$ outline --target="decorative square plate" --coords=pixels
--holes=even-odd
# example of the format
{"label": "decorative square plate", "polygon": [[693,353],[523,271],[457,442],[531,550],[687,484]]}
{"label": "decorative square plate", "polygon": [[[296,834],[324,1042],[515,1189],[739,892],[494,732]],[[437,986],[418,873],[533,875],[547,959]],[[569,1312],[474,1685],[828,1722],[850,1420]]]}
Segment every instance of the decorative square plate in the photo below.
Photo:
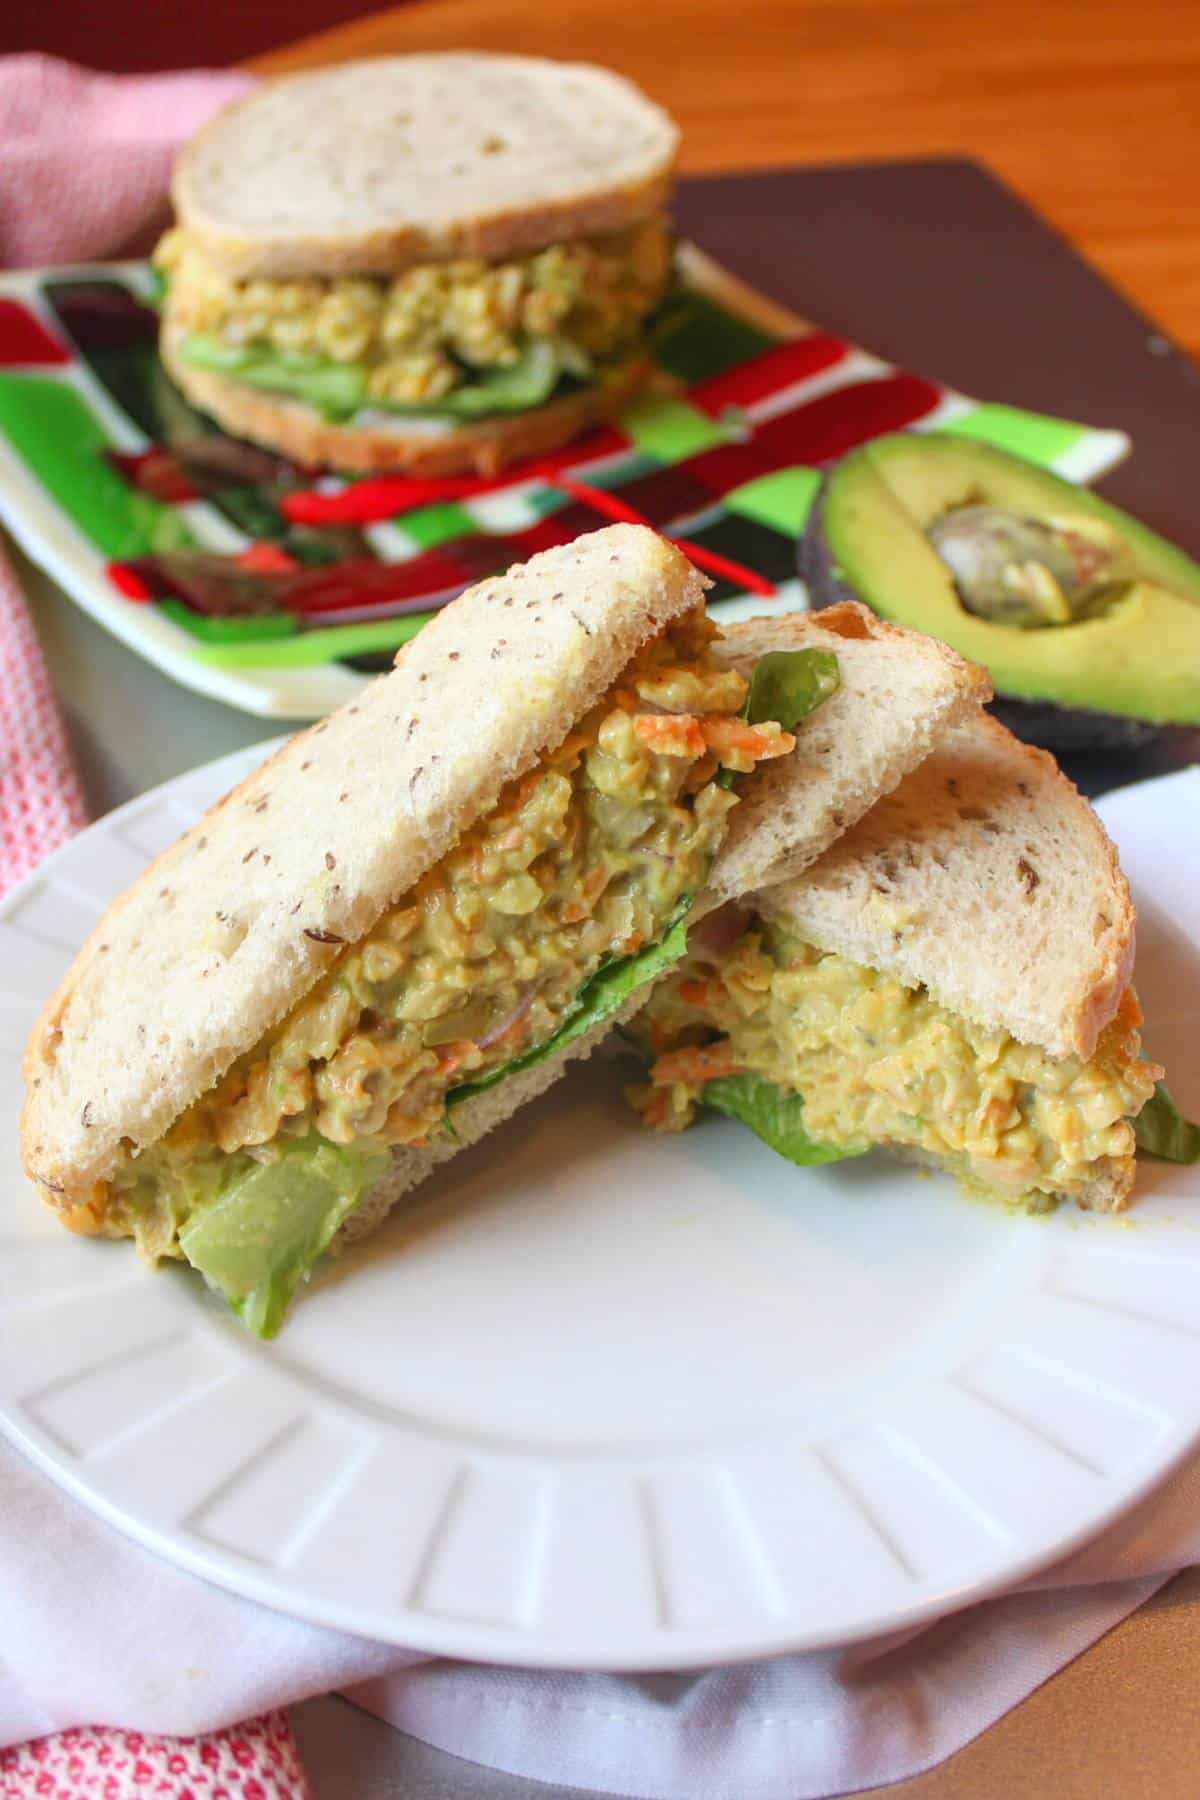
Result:
{"label": "decorative square plate", "polygon": [[869,437],[902,428],[951,430],[1001,444],[1080,482],[1096,478],[1128,452],[1126,436],[973,400],[817,331],[684,244],[677,285],[654,326],[662,389],[635,400],[615,424],[490,482],[348,482],[316,475],[222,434],[170,384],[156,354],[155,282],[147,264],[104,264],[0,276],[0,517],[27,551],[74,599],[124,642],[182,683],[251,713],[283,719],[318,717],[349,698],[435,610],[471,582],[618,516],[635,516],[684,541],[717,579],[709,600],[717,618],[806,604],[795,570],[795,544],[824,463]]}

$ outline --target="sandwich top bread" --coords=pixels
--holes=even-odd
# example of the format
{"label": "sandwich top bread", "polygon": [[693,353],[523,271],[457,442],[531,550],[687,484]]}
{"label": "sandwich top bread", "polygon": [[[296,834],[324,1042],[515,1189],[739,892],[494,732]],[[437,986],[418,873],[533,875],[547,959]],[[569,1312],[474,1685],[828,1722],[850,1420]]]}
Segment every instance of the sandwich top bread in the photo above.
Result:
{"label": "sandwich top bread", "polygon": [[606,69],[511,56],[448,52],[354,63],[274,81],[220,114],[182,154],[172,186],[178,221],[155,258],[167,280],[162,339],[163,358],[186,393],[228,427],[310,463],[442,472],[475,466],[488,473],[515,457],[547,450],[618,406],[648,370],[643,326],[664,292],[673,259],[665,208],[677,144],[673,122],[630,84]]}
{"label": "sandwich top bread", "polygon": [[617,230],[661,213],[678,144],[674,121],[627,80],[604,68],[512,55],[448,52],[379,58],[303,72],[272,81],[223,111],[192,140],[175,169],[171,192],[179,221],[208,259],[233,279],[396,274],[420,264],[475,256],[491,262]]}
{"label": "sandwich top bread", "polygon": [[922,765],[798,879],[763,890],[748,909],[727,908],[693,932],[689,958],[657,988],[636,1027],[654,1056],[651,1084],[636,1095],[649,1123],[672,1130],[690,1122],[697,1101],[737,1114],[796,1161],[830,1161],[879,1143],[950,1168],[980,1187],[1039,1206],[1060,1195],[1106,1211],[1122,1205],[1133,1183],[1135,1119],[1163,1073],[1139,1054],[1139,1012],[1131,988],[1135,913],[1112,847],[1093,811],[1045,754],[1022,745],[995,721],[980,713],[945,736]]}
{"label": "sandwich top bread", "polygon": [[[824,616],[771,663],[771,719],[754,708],[755,687],[717,655],[718,633],[702,614],[703,577],[648,528],[615,525],[484,582],[442,612],[359,699],[290,743],[160,858],[102,920],[37,1023],[25,1056],[24,1163],[43,1196],[73,1229],[134,1237],[146,1257],[186,1256],[256,1329],[273,1332],[294,1289],[344,1223],[358,1233],[437,1162],[496,1123],[640,999],[639,989],[684,953],[684,922],[703,892],[738,795],[731,785],[768,759],[791,760],[797,782],[825,786],[809,833],[814,855],[843,826],[846,782],[793,753],[809,713],[839,679],[831,644],[857,645],[858,608]],[[937,691],[896,712],[893,742],[863,754],[849,714],[844,747],[860,812],[875,798],[882,771],[898,773],[923,754],[926,707],[948,722],[978,692],[976,671],[948,656]],[[894,658],[925,655],[918,641],[870,621]]]}

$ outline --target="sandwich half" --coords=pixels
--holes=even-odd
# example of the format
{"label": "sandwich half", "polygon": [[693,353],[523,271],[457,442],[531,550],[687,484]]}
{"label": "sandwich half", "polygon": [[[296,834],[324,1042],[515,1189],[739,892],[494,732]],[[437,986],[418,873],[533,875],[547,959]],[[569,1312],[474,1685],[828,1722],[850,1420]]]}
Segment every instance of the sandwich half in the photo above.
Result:
{"label": "sandwich half", "polygon": [[776,1149],[799,1164],[827,1162],[878,1146],[949,1170],[974,1187],[1039,1210],[1064,1197],[1105,1212],[1125,1205],[1134,1177],[1135,1121],[1163,1072],[1140,1055],[1139,1011],[1132,987],[1135,912],[1112,846],[1095,814],[1048,756],[1022,744],[982,712],[945,736],[927,759],[804,874],[710,915],[691,935],[688,958],[665,976],[632,1029],[652,1062],[649,1082],[631,1092],[647,1124],[680,1130],[705,1106],[740,1118]]}
{"label": "sandwich half", "polygon": [[[133,1238],[146,1260],[180,1256],[195,1266],[254,1330],[268,1336],[330,1241],[369,1230],[416,1180],[509,1115],[644,1000],[645,985],[685,953],[687,923],[712,875],[731,813],[758,762],[786,762],[806,801],[810,849],[815,856],[988,690],[982,676],[951,652],[850,606],[783,628],[774,656],[725,647],[702,609],[704,577],[648,528],[619,525],[538,556],[460,597],[399,654],[395,670],[265,763],[149,868],[101,921],[39,1019],[26,1051],[22,1149],[28,1175],[70,1229]],[[776,799],[757,815],[764,851],[742,841],[747,868],[771,862]],[[828,705],[842,743],[804,737]],[[751,681],[730,665],[755,655]]]}
{"label": "sandwich half", "polygon": [[172,183],[177,226],[160,244],[155,261],[166,282],[161,339],[163,361],[185,394],[229,431],[282,452],[303,465],[441,475],[473,469],[488,475],[514,460],[550,451],[617,409],[650,372],[645,328],[669,281],[674,253],[665,210],[679,136],[671,119],[628,82],[603,68],[524,57],[461,52],[381,58],[275,80],[221,113],[183,152]]}

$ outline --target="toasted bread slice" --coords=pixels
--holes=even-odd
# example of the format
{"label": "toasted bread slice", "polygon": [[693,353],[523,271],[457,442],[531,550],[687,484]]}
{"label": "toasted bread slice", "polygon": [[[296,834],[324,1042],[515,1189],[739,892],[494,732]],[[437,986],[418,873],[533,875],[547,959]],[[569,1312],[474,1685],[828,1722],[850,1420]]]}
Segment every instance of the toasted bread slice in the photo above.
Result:
{"label": "toasted bread slice", "polygon": [[839,661],[840,685],[803,726],[795,755],[761,766],[746,784],[709,880],[712,905],[800,874],[922,760],[955,724],[976,712],[991,692],[986,673],[944,645],[917,632],[890,626],[860,604],[847,603],[816,613],[754,618],[727,627],[718,654],[746,675],[767,652],[811,648],[833,651]]}
{"label": "toasted bread slice", "polygon": [[1091,1057],[1129,982],[1133,966],[1135,912],[1114,848],[1094,811],[1046,753],[1022,744],[999,723],[981,712],[946,735],[927,759],[806,872],[804,880],[770,888],[758,898],[761,912],[783,920],[808,942],[927,989],[940,1004],[976,1022],[1047,1050],[1051,1055]]}
{"label": "toasted bread slice", "polygon": [[401,472],[430,478],[471,471],[489,478],[517,461],[550,453],[616,413],[648,377],[652,364],[642,355],[609,372],[604,383],[592,382],[537,406],[468,423],[426,426],[399,416],[389,423],[333,423],[302,401],[239,382],[236,377],[190,365],[178,352],[181,329],[168,319],[161,334],[160,351],[164,365],[183,394],[229,433],[259,443],[308,468],[326,467],[352,472]]}
{"label": "toasted bread slice", "polygon": [[396,669],[334,715],[293,739],[153,864],[100,922],[39,1019],[25,1053],[24,1164],[50,1202],[66,1209],[111,1172],[125,1143],[148,1146],[315,984],[343,943],[356,941],[496,800],[504,785],[533,766],[609,688],[640,646],[701,602],[706,581],[674,547],[645,527],[617,525],[552,550],[477,586],[446,609],[398,654]]}
{"label": "toasted bread slice", "polygon": [[679,135],[670,117],[621,76],[600,67],[518,56],[454,52],[380,58],[290,75],[265,85],[219,114],[187,147],[176,166],[172,191],[178,218],[217,267],[233,278],[307,276],[394,275],[421,263],[467,256],[494,260],[527,254],[548,245],[617,230],[659,211],[667,196]]}

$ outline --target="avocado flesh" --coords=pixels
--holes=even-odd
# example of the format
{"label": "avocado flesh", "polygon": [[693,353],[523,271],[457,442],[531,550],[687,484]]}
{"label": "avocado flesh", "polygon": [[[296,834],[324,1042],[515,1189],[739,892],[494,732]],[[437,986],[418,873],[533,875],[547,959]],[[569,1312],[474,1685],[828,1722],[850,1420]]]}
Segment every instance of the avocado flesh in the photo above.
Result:
{"label": "avocado flesh", "polygon": [[[1160,723],[1200,723],[1200,567],[1176,548],[1098,496],[989,446],[933,433],[876,439],[844,459],[828,476],[812,529],[840,584],[882,616],[933,635],[987,668],[999,694]],[[1094,517],[1108,525],[1120,538],[1129,583],[1099,616],[1030,632],[974,615],[962,605],[951,571],[926,536],[930,526],[953,508],[982,503],[1033,518]]]}

